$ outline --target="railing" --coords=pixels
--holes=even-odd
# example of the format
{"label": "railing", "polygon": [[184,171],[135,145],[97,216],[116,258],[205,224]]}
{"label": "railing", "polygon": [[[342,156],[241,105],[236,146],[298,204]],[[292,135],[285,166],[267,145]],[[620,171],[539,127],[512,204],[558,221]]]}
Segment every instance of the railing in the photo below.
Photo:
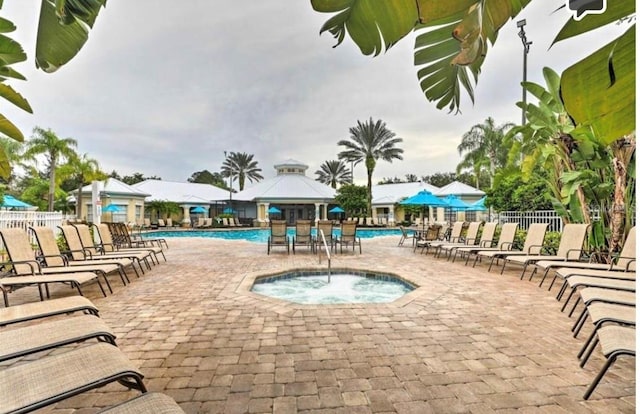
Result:
{"label": "railing", "polygon": [[[539,210],[537,211],[504,211],[499,213],[498,217],[498,221],[501,225],[506,222],[518,222],[520,229],[527,230],[532,223],[549,223],[548,230],[551,231],[561,232],[563,229],[563,222],[561,217],[557,214],[555,210]],[[591,210],[591,220],[600,220],[600,214],[599,210]]]}
{"label": "railing", "polygon": [[9,228],[21,228],[26,231],[27,231],[29,227],[48,227],[52,229],[56,235],[60,232],[58,226],[62,225],[66,220],[74,218],[76,216],[69,216],[62,213],[56,212],[26,211],[0,211],[0,229]]}
{"label": "railing", "polygon": [[[327,257],[328,263],[328,283],[332,282],[331,281],[331,255],[327,245],[323,230],[319,230],[318,232],[322,241],[323,247]],[[322,255],[319,248],[318,254],[319,258],[319,264],[321,264],[322,260]]]}

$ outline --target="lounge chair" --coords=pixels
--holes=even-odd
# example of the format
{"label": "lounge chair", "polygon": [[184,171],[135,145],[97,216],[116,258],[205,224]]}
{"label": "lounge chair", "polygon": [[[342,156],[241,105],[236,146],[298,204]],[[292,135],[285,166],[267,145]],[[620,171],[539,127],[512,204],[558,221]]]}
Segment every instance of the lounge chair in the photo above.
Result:
{"label": "lounge chair", "polygon": [[240,221],[238,217],[234,217],[234,222],[237,228],[238,227],[244,227],[244,226]]}
{"label": "lounge chair", "polygon": [[592,304],[598,303],[611,304],[631,307],[635,307],[636,303],[636,296],[635,292],[621,291],[591,287],[586,287],[580,291],[580,298],[584,305],[584,308],[581,314],[577,319],[572,329],[575,338],[581,327],[585,322],[587,318],[587,308]]}
{"label": "lounge chair", "polygon": [[143,236],[141,232],[135,233],[130,231],[129,227],[124,223],[114,223],[109,229],[112,230],[112,234],[117,235],[116,245],[127,247],[151,247],[156,246],[162,248],[169,248],[166,238]]}
{"label": "lounge chair", "polygon": [[229,227],[229,223],[228,218],[224,217],[222,219],[222,225],[225,227]]}
{"label": "lounge chair", "polygon": [[[636,283],[635,276],[635,272],[616,272],[593,270],[589,270],[589,275],[583,275],[579,273],[573,273],[565,277],[565,281],[562,287],[556,297],[557,300],[561,300],[564,294],[569,288],[570,292],[561,311],[566,308],[572,296],[578,288],[591,287],[597,287],[607,289],[630,291],[635,291]],[[571,310],[570,315],[573,313],[578,303],[578,300]],[[580,269],[566,269],[562,268],[557,271],[568,270],[575,271]]]}
{"label": "lounge chair", "polygon": [[79,312],[96,316],[100,313],[90,300],[82,296],[75,295],[73,296],[51,299],[46,301],[26,303],[20,305],[10,306],[6,303],[4,308],[0,308],[0,327],[2,327],[17,323],[32,321],[53,316],[57,316]]}
{"label": "lounge chair", "polygon": [[426,230],[422,230],[414,229],[414,252],[420,247],[424,248],[420,251],[422,252],[431,242],[437,243],[438,242],[443,242],[443,240],[445,229],[443,225],[435,223],[437,224],[431,224],[427,226]]}
{"label": "lounge chair", "polygon": [[82,296],[81,286],[96,282],[105,297],[106,293],[99,279],[99,274],[103,276],[108,288],[112,291],[106,274],[100,272],[77,270],[62,267],[54,268],[42,267],[36,257],[29,240],[27,233],[21,229],[0,229],[0,234],[10,262],[0,263],[0,265],[10,267],[6,274],[0,275],[0,287],[2,287],[5,303],[8,307],[7,290],[12,290],[24,286],[37,286],[40,294],[40,299],[44,301],[43,285],[48,292],[48,285],[52,283],[70,284]]}
{"label": "lounge chair", "polygon": [[472,246],[464,246],[455,248],[453,255],[452,262],[454,262],[459,252],[461,256],[465,255],[468,262],[468,260],[471,253],[476,251],[480,248],[490,248],[492,245],[495,232],[497,226],[497,222],[488,222],[484,224],[480,239],[476,245]]}
{"label": "lounge chair", "polygon": [[115,345],[115,333],[98,317],[91,315],[78,316],[46,321],[17,328],[0,331],[0,362],[67,345],[94,339]]}
{"label": "lounge chair", "polygon": [[635,328],[612,325],[600,328],[598,332],[596,341],[601,343],[602,352],[606,360],[603,366],[592,382],[583,396],[585,400],[589,398],[609,368],[616,360],[620,356],[626,355],[635,357],[636,352],[635,347],[636,332]]}
{"label": "lounge chair", "polygon": [[481,252],[488,252],[492,251],[501,252],[505,252],[510,251],[513,245],[518,226],[518,223],[506,223],[502,225],[499,238],[495,247],[479,247],[481,246],[476,247],[462,248],[463,252],[467,252],[467,259],[464,265],[467,265],[471,255],[475,256],[472,268],[475,266],[481,256],[480,255]]}
{"label": "lounge chair", "polygon": [[360,255],[362,252],[361,243],[361,239],[356,235],[357,225],[353,222],[345,222],[347,223],[342,223],[341,228],[340,236],[336,240],[336,252],[337,250],[337,245],[340,244],[340,252],[342,253],[343,246],[347,247],[351,246],[354,252],[356,244],[359,248]]}
{"label": "lounge chair", "polygon": [[152,253],[147,251],[143,252],[105,252],[103,247],[95,243],[93,236],[86,224],[76,224],[74,225],[66,225],[60,226],[69,247],[73,251],[82,250],[89,258],[104,258],[111,260],[118,258],[125,258],[133,260],[137,262],[140,269],[145,270],[140,263],[144,262],[147,269],[151,269],[150,263],[153,257]]}
{"label": "lounge chair", "polygon": [[480,222],[470,222],[465,235],[458,238],[458,241],[452,242],[447,242],[439,243],[435,248],[434,257],[439,257],[441,252],[443,251],[447,252],[447,259],[451,258],[451,254],[459,247],[470,246],[476,245],[476,240],[480,227],[483,224]]}
{"label": "lounge chair", "polygon": [[[538,269],[544,270],[539,286],[541,286],[551,270],[561,267],[565,268],[572,267],[597,270],[624,271],[635,270],[636,254],[636,232],[634,227],[629,231],[622,249],[619,255],[611,259],[610,264],[602,263],[593,263],[582,261],[557,261],[543,260],[536,262],[532,275],[534,275]],[[549,291],[553,285],[554,278],[549,287]]]}
{"label": "lounge chair", "polygon": [[[523,266],[520,278],[523,278],[528,266],[542,260],[560,261],[579,260],[582,256],[584,251],[583,248],[589,226],[588,224],[573,223],[565,225],[561,235],[558,249],[555,255],[544,255],[540,254],[534,255],[509,255],[505,257],[505,261],[503,265],[503,270],[507,263],[511,263]],[[531,280],[533,276],[533,271],[530,279]]]}
{"label": "lounge chair", "polygon": [[[490,271],[494,263],[506,257],[520,254],[523,255],[532,255],[539,254],[541,251],[545,236],[548,223],[534,223],[529,226],[523,245],[522,250],[496,251],[479,251],[478,255],[482,257],[486,257],[491,259],[487,270]],[[504,265],[501,272],[501,274],[504,270]]]}
{"label": "lounge chair", "polygon": [[293,255],[296,251],[296,246],[304,246],[308,247],[313,254],[315,251],[315,241],[311,233],[311,220],[297,220],[295,227],[295,234],[293,238],[292,245]]}
{"label": "lounge chair", "polygon": [[117,405],[101,411],[97,414],[183,414],[185,413],[176,402],[175,400],[165,394],[154,392],[147,392]]}
{"label": "lounge chair", "polygon": [[234,217],[229,217],[228,219],[228,223],[229,227],[236,227],[236,223],[234,219]]}
{"label": "lounge chair", "polygon": [[319,220],[317,224],[316,238],[316,242],[317,246],[322,246],[321,231],[324,236],[324,240],[326,241],[327,245],[330,250],[334,248],[335,242],[333,235],[333,222],[329,220]]}
{"label": "lounge chair", "polygon": [[[594,329],[585,342],[583,346],[577,355],[578,358],[582,358],[590,347],[597,334],[598,330],[606,324],[615,324],[625,326],[631,326],[635,327],[636,323],[636,310],[635,306],[628,306],[616,304],[602,303],[593,303],[586,307],[588,314],[594,325]],[[576,337],[580,329],[574,331],[574,337]]]}
{"label": "lounge chair", "polygon": [[48,227],[30,227],[30,230],[33,234],[37,242],[41,254],[39,257],[47,267],[56,267],[73,266],[74,271],[86,270],[87,271],[100,271],[109,274],[117,271],[125,284],[129,281],[125,271],[125,267],[131,267],[138,276],[137,270],[133,265],[133,261],[129,259],[107,260],[69,260],[69,256],[73,259],[71,252],[66,252],[68,255],[63,254],[59,249],[53,230]]}
{"label": "lounge chair", "polygon": [[167,226],[164,219],[160,219],[159,217],[157,224],[158,228],[163,228],[167,227]]}
{"label": "lounge chair", "polygon": [[82,393],[117,381],[126,387],[146,392],[146,387],[142,381],[143,375],[117,347],[105,342],[76,348],[70,351],[47,356],[27,363],[17,364],[0,371],[0,390],[16,390],[16,392],[4,392],[0,402],[0,413],[27,413]]}
{"label": "lounge chair", "polygon": [[280,246],[286,248],[288,255],[289,253],[289,238],[287,235],[287,222],[284,220],[270,220],[270,235],[268,236],[267,247],[267,253],[269,254],[273,247]]}
{"label": "lounge chair", "polygon": [[167,218],[166,223],[167,227],[168,227],[172,228],[175,227],[173,223],[172,218]]}
{"label": "lounge chair", "polygon": [[109,229],[108,225],[101,223],[93,226],[100,239],[100,245],[105,253],[116,252],[151,252],[151,260],[158,265],[159,261],[156,255],[160,254],[166,263],[166,259],[162,247],[154,246],[124,247],[116,244]]}
{"label": "lounge chair", "polygon": [[445,236],[436,238],[436,240],[426,240],[424,243],[420,241],[416,241],[416,247],[422,247],[421,253],[428,254],[430,248],[437,250],[440,245],[447,243],[451,243],[460,242],[462,233],[466,223],[463,221],[456,221],[453,225],[449,234],[449,238],[445,241]]}

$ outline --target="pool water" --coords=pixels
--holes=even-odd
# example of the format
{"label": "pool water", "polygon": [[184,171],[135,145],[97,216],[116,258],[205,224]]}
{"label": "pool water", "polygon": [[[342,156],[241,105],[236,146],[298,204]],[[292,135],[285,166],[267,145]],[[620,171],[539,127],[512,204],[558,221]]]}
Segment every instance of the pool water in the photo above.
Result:
{"label": "pool water", "polygon": [[[187,230],[165,231],[155,231],[143,233],[143,237],[154,238],[190,237],[217,238],[229,240],[245,240],[258,243],[266,243],[270,233],[270,229],[233,229],[231,230]],[[396,236],[400,237],[402,233],[399,229],[386,229],[357,229],[357,236],[364,238],[371,238],[381,236]],[[292,227],[287,230],[288,235],[291,237],[295,236],[295,228]],[[340,236],[340,230],[338,227],[333,230],[334,236]],[[312,235],[316,235],[316,229],[312,229]]]}
{"label": "pool water", "polygon": [[349,274],[332,274],[329,283],[327,275],[321,275],[275,278],[271,278],[266,281],[256,281],[251,291],[263,295],[301,304],[336,304],[359,303],[386,303],[394,301],[412,290],[411,286],[398,280],[373,278]]}

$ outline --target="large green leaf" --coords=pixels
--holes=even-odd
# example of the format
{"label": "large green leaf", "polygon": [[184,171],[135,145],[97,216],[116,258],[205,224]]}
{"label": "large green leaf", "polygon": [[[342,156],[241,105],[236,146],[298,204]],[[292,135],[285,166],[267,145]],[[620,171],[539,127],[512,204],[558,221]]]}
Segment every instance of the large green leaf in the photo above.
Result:
{"label": "large green leaf", "polygon": [[0,148],[0,176],[4,177],[5,178],[9,177],[11,174],[11,166],[8,158],[4,150],[5,149]]}
{"label": "large green leaf", "polygon": [[0,96],[22,109],[27,112],[32,113],[32,109],[30,105],[24,97],[17,92],[10,86],[0,82]]}
{"label": "large green leaf", "polygon": [[107,0],[54,0],[42,0],[36,47],[36,66],[46,72],[53,72],[71,60],[79,51],[87,41],[89,30],[93,25],[100,10]]}
{"label": "large green leaf", "polygon": [[630,29],[617,39],[564,71],[561,78],[561,94],[566,110],[576,123],[590,124],[596,134],[606,145],[635,130],[635,24]]}
{"label": "large green leaf", "polygon": [[17,141],[22,142],[24,141],[24,137],[21,131],[11,122],[7,119],[4,115],[0,114],[0,133],[1,133]]}
{"label": "large green leaf", "polygon": [[436,101],[439,109],[448,106],[449,111],[460,111],[460,91],[464,87],[473,103],[473,86],[469,74],[476,82],[487,52],[488,44],[496,41],[498,31],[508,19],[515,16],[530,0],[515,0],[467,1],[459,0],[451,2],[436,2],[441,5],[438,10],[441,15],[433,18],[430,23],[417,26],[414,59],[414,64],[420,68],[417,73],[423,93],[429,101]]}
{"label": "large green leaf", "polygon": [[311,4],[314,9],[321,12],[334,12],[338,13],[326,22],[321,29],[321,33],[328,31],[341,43],[347,32],[360,49],[364,55],[377,55],[382,51],[386,50],[412,30],[418,22],[419,18],[415,0],[399,0],[391,1],[369,0],[312,0]]}
{"label": "large green leaf", "polygon": [[561,41],[587,32],[618,21],[623,18],[635,14],[635,0],[617,0],[607,2],[607,6],[605,12],[600,14],[590,14],[578,21],[570,18],[555,38],[552,44],[554,44]]}

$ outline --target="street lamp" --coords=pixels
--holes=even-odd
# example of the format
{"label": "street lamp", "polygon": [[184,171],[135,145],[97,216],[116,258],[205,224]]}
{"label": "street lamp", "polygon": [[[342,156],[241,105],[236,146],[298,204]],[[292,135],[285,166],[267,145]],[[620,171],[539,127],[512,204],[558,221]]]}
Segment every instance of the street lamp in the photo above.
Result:
{"label": "street lamp", "polygon": [[[229,209],[232,209],[232,172],[229,164]],[[229,159],[227,157],[227,151],[224,151],[225,159],[225,160]]]}
{"label": "street lamp", "polygon": [[[523,46],[523,83],[527,81],[527,57],[530,47],[533,42],[527,40],[526,34],[524,28],[526,24],[526,19],[523,19],[517,22],[517,27],[520,28],[518,35],[521,39]],[[523,84],[522,90],[522,99],[523,103],[522,112],[522,125],[526,124],[526,90]]]}

